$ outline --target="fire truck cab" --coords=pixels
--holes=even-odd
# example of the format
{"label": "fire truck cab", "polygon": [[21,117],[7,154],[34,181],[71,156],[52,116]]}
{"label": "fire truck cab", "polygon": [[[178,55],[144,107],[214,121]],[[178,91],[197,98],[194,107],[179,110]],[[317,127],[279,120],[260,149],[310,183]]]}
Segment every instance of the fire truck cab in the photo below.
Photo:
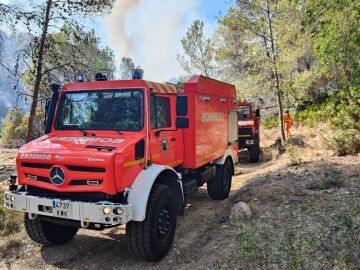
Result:
{"label": "fire truck cab", "polygon": [[27,233],[32,240],[43,245],[61,245],[71,240],[76,234],[79,228],[99,230],[125,224],[127,244],[131,254],[147,261],[157,261],[167,253],[173,242],[177,216],[184,214],[187,196],[206,183],[209,197],[216,200],[228,198],[235,165],[238,159],[237,114],[238,106],[234,86],[202,76],[194,76],[180,89],[173,85],[142,80],[141,71],[135,71],[133,80],[109,81],[99,74],[96,81],[71,83],[62,86],[52,84],[53,96],[47,107],[45,135],[23,146],[16,155],[17,181],[12,183],[4,198],[5,208],[25,213],[25,226]]}

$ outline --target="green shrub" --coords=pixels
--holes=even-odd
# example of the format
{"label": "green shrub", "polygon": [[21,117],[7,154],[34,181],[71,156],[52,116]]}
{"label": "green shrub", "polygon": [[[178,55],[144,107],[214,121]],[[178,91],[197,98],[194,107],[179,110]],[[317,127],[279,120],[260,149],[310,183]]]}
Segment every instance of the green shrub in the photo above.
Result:
{"label": "green shrub", "polygon": [[279,119],[277,117],[271,116],[266,118],[265,118],[261,120],[261,126],[267,129],[269,129],[279,127]]}
{"label": "green shrub", "polygon": [[340,173],[326,173],[322,183],[322,189],[327,189],[331,188],[336,187],[336,188],[341,187],[344,185],[344,179],[343,181],[344,176]]}
{"label": "green shrub", "polygon": [[334,131],[335,134],[329,138],[328,142],[329,142],[331,148],[335,150],[338,155],[355,154],[360,152],[360,130],[351,129],[349,130],[342,130]]}
{"label": "green shrub", "polygon": [[[13,144],[20,145],[25,143],[26,138],[29,114],[25,114],[18,108],[12,108],[8,113],[5,118],[2,125],[2,137],[1,139],[4,144]],[[40,108],[36,113],[34,124],[34,129],[33,133],[35,138],[42,136],[44,131],[43,125],[44,117],[44,111]]]}
{"label": "green shrub", "polygon": [[329,140],[330,146],[336,151],[338,155],[355,154],[360,152],[360,99],[351,99],[340,103],[335,106],[335,113],[331,119],[331,123],[335,131]]}
{"label": "green shrub", "polygon": [[297,147],[294,146],[288,143],[285,144],[285,149],[288,154],[290,158],[291,166],[296,166],[301,164],[302,162],[302,160],[298,151]]}
{"label": "green shrub", "polygon": [[22,135],[19,128],[21,125],[23,114],[19,108],[11,108],[13,109],[9,110],[6,116],[3,121],[2,128],[2,141],[4,144],[17,143],[15,144],[21,143],[22,139],[23,141]]}
{"label": "green shrub", "polygon": [[324,102],[320,104],[314,104],[301,111],[298,112],[295,119],[301,124],[316,128],[319,122],[326,122],[330,124],[329,136],[326,140],[329,145],[338,155],[355,154],[360,152],[360,98],[358,97],[360,90],[354,90],[351,98],[347,92],[341,91],[336,94],[332,95]]}

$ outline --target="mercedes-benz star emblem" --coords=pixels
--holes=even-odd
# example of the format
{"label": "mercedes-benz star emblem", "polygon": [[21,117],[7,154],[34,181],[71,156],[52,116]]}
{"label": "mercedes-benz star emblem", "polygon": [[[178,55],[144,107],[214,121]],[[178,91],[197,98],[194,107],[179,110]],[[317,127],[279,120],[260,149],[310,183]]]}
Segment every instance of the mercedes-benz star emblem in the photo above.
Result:
{"label": "mercedes-benz star emblem", "polygon": [[50,179],[52,183],[56,185],[60,185],[64,182],[65,176],[63,169],[59,167],[55,166],[51,168],[50,173]]}

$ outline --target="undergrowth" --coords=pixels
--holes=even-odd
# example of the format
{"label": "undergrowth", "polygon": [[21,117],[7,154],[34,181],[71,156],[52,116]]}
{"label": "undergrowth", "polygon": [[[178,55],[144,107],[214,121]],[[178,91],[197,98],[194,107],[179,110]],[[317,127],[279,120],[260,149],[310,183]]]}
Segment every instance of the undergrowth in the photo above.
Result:
{"label": "undergrowth", "polygon": [[[329,96],[327,100],[322,103],[309,106],[305,109],[298,112],[296,116],[296,120],[298,123],[312,127],[317,127],[320,122],[324,122],[329,124],[328,136],[326,138],[327,144],[339,155],[355,154],[360,152],[360,98],[352,97],[354,98],[345,98],[345,94],[342,90],[341,92]],[[356,92],[354,91],[354,96]]]}
{"label": "undergrowth", "polygon": [[267,117],[263,119],[261,119],[261,126],[266,129],[268,129],[275,128],[279,126],[279,119],[277,117],[271,116],[269,117]]}
{"label": "undergrowth", "polygon": [[282,219],[276,219],[270,216],[262,216],[258,220],[247,223],[239,223],[235,225],[237,229],[236,238],[236,250],[242,262],[243,269],[289,269],[293,270],[308,269],[359,269],[360,265],[360,225],[358,221],[360,217],[360,203],[339,205],[333,205],[324,212],[319,210],[295,208],[292,204],[285,204],[279,207],[283,214]]}

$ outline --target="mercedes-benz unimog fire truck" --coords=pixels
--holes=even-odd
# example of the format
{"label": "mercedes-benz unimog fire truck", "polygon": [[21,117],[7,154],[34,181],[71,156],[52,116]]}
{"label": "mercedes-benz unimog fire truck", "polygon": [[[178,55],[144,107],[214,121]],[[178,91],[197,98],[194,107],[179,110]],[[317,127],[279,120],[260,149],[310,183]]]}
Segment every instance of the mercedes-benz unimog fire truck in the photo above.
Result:
{"label": "mercedes-benz unimog fire truck", "polygon": [[260,128],[259,130],[260,122],[260,109],[255,109],[255,102],[239,101],[238,106],[239,106],[238,111],[238,136],[239,150],[246,149],[249,153],[249,158],[251,163],[256,163],[259,161],[260,153]]}
{"label": "mercedes-benz unimog fire truck", "polygon": [[227,198],[229,194],[238,152],[237,123],[237,105],[235,86],[201,76],[194,76],[184,84],[183,89],[178,89],[173,85],[145,81],[137,69],[132,80],[108,81],[101,75],[96,77],[98,81],[70,83],[63,86],[52,85],[53,97],[47,107],[45,135],[23,146],[16,155],[17,179],[5,194],[4,204],[9,209],[23,212],[26,231],[31,239],[43,245],[62,245],[71,240],[80,228],[98,230],[126,224],[126,238],[129,249],[132,254],[146,261],[155,261],[161,259],[171,247],[175,232],[177,215],[183,215],[188,195],[206,183],[210,199],[221,200]]}

